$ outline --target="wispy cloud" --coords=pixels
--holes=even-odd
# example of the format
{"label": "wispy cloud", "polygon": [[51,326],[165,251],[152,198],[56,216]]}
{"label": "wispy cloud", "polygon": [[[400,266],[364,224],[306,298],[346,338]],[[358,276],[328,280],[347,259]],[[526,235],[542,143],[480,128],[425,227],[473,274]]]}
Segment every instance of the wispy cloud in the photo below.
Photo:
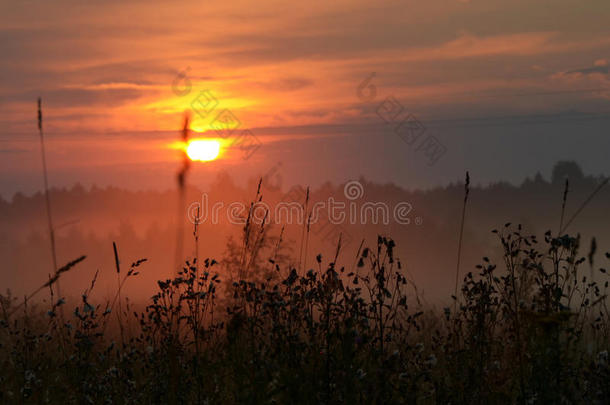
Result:
{"label": "wispy cloud", "polygon": [[[430,2],[401,2],[389,0],[376,5],[360,0],[302,7],[270,1],[259,2],[254,10],[244,2],[211,2],[204,7],[197,1],[170,3],[159,1],[84,3],[72,0],[60,0],[51,4],[0,6],[0,42],[3,52],[0,75],[5,81],[0,92],[0,119],[12,128],[25,126],[31,101],[41,94],[45,99],[50,116],[90,116],[79,124],[110,131],[131,130],[141,125],[143,130],[162,130],[174,127],[174,116],[190,106],[190,99],[180,99],[171,92],[171,82],[177,74],[188,67],[194,89],[212,89],[248,124],[254,126],[343,122],[359,110],[352,90],[367,72],[378,71],[380,91],[395,94],[417,109],[442,111],[460,107],[466,98],[472,110],[506,109],[510,102],[500,96],[506,92],[550,94],[564,107],[571,101],[561,93],[575,90],[566,78],[608,76],[607,64],[581,68],[589,61],[607,57],[610,46],[610,28],[588,29],[609,15],[603,1],[595,0],[584,6],[576,0],[530,2],[524,0],[489,2],[434,1]],[[581,10],[576,16],[565,12],[576,6]],[[554,77],[547,72],[564,72]]]}

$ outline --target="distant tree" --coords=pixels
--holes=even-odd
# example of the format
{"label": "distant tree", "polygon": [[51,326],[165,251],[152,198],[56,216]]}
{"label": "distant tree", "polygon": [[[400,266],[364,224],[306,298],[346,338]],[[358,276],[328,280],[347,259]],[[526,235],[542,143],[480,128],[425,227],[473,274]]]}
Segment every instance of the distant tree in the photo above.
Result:
{"label": "distant tree", "polygon": [[549,184],[542,176],[540,172],[537,172],[534,178],[527,177],[523,183],[521,187],[526,190],[532,191],[537,190],[542,190],[542,187]]}
{"label": "distant tree", "polygon": [[572,161],[560,161],[555,164],[552,173],[552,184],[559,184],[564,182],[567,177],[571,182],[579,182],[584,179],[584,175],[581,168],[576,162]]}
{"label": "distant tree", "polygon": [[533,181],[536,184],[540,184],[545,183],[545,181],[540,172],[537,172]]}

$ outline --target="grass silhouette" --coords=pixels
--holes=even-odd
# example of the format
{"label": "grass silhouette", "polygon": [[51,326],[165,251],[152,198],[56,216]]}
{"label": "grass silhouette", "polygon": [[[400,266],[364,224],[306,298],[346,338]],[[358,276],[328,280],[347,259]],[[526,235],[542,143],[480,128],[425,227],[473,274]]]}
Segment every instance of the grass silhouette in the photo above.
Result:
{"label": "grass silhouette", "polygon": [[[133,263],[118,286],[114,301],[95,303],[90,299],[96,281],[81,295],[81,301],[64,321],[55,315],[57,308],[66,305],[60,296],[48,312],[28,299],[24,306],[8,295],[0,296],[3,311],[0,338],[4,369],[0,391],[3,402],[102,403],[363,403],[601,403],[609,396],[607,280],[599,284],[583,273],[579,237],[544,235],[543,241],[510,224],[495,232],[504,251],[503,269],[484,257],[476,275],[469,271],[463,279],[455,310],[427,308],[420,305],[390,238],[379,236],[376,245],[360,248],[355,271],[336,262],[341,246],[329,262],[318,255],[314,267],[305,270],[257,265],[262,242],[261,229],[253,229],[250,215],[246,222],[238,262],[249,269],[231,281],[222,279],[216,260],[187,262],[174,278],[158,281],[158,291],[139,312],[122,303],[121,289],[128,278],[136,277],[145,260]],[[606,269],[598,268],[599,274],[607,278]],[[596,252],[590,251],[590,267]],[[118,310],[116,319],[109,315]]]}

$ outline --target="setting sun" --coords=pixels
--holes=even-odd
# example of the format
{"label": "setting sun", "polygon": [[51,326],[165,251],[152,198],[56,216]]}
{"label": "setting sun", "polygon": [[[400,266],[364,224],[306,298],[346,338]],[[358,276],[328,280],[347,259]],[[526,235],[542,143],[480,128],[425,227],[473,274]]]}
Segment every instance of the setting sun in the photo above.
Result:
{"label": "setting sun", "polygon": [[187,147],[186,152],[189,158],[194,161],[210,161],[215,160],[218,156],[220,152],[220,142],[215,140],[196,139],[189,142]]}

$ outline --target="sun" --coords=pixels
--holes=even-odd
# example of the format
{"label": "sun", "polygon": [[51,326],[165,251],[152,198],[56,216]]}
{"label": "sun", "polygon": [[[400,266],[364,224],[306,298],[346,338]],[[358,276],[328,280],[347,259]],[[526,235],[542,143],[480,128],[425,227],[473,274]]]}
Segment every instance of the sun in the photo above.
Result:
{"label": "sun", "polygon": [[187,147],[186,152],[189,158],[194,161],[210,161],[214,160],[219,156],[220,150],[220,142],[216,140],[206,139],[196,139],[189,142]]}

